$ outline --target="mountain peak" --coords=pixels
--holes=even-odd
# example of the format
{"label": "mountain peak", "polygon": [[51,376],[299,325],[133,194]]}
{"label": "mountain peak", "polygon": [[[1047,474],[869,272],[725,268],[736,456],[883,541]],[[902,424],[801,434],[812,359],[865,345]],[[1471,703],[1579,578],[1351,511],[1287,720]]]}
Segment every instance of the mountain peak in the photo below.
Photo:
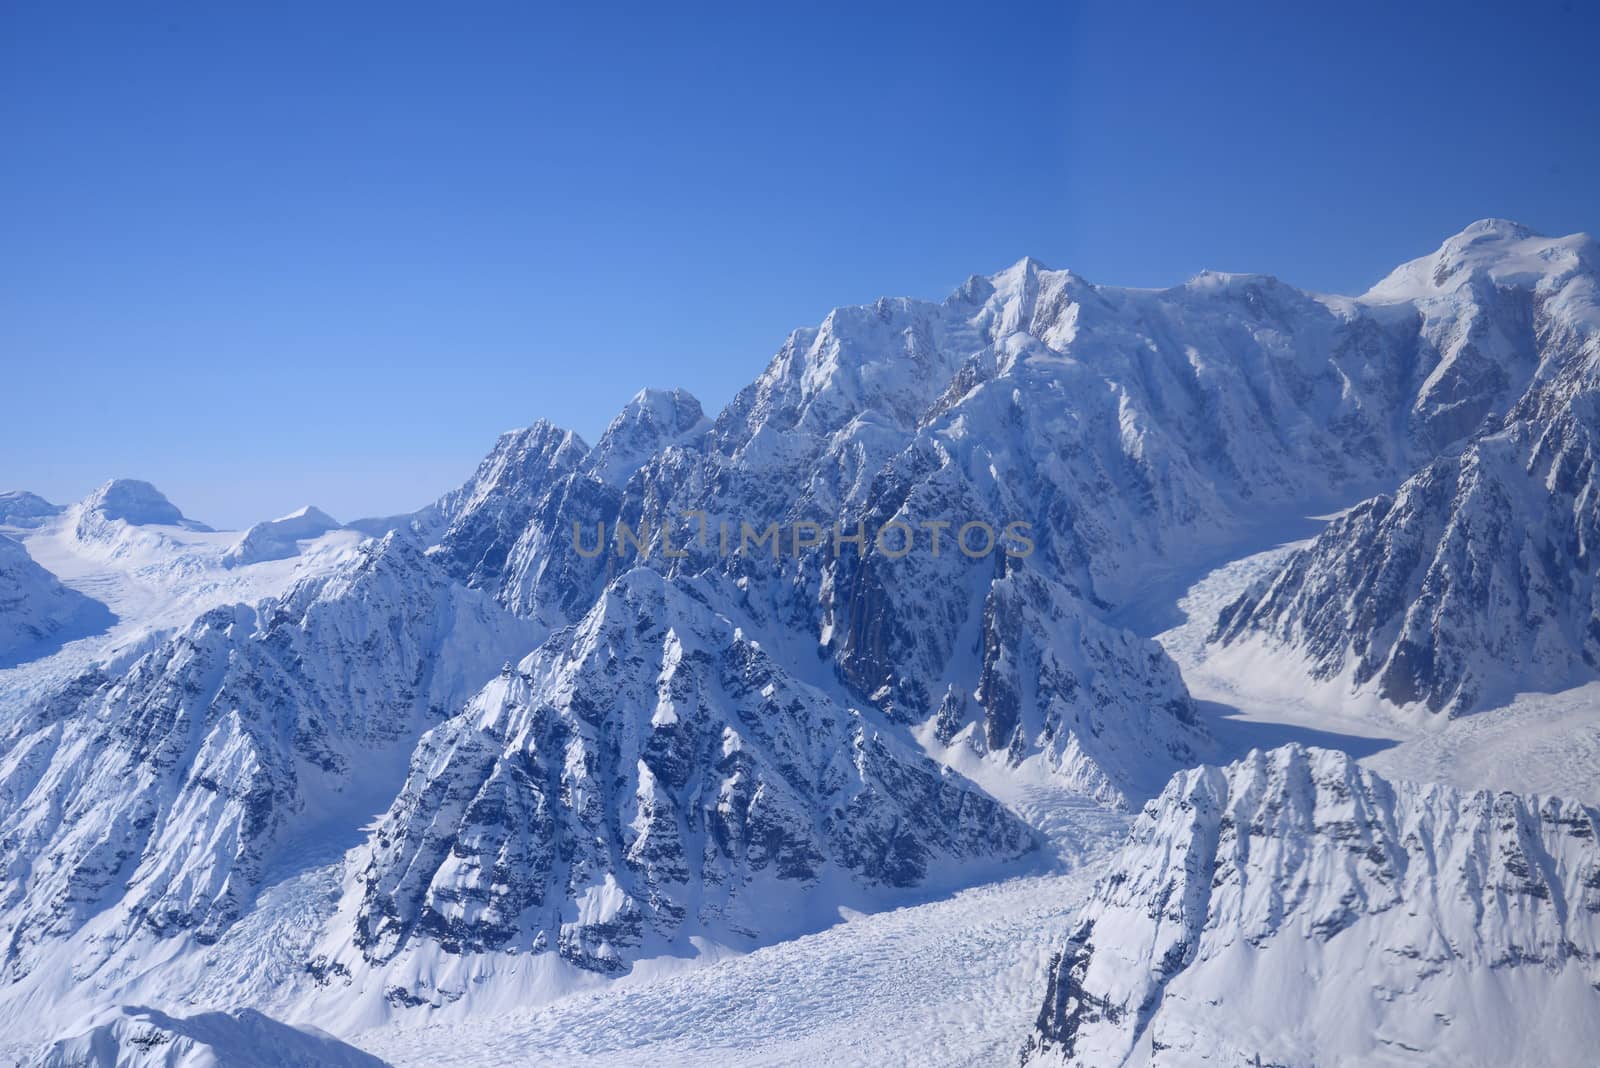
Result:
{"label": "mountain peak", "polygon": [[1222,271],[1211,269],[1203,269],[1187,281],[1182,288],[1194,291],[1206,291],[1219,292],[1282,287],[1283,283],[1271,274]]}
{"label": "mountain peak", "polygon": [[1513,286],[1537,286],[1546,280],[1565,279],[1577,270],[1595,271],[1600,263],[1594,239],[1582,233],[1559,238],[1547,237],[1522,224],[1507,219],[1485,218],[1474,222],[1445,240],[1435,252],[1400,265],[1362,298],[1374,302],[1391,303],[1437,296],[1457,290],[1477,274],[1487,275],[1495,284]]}
{"label": "mountain peak", "polygon": [[29,527],[37,525],[47,519],[60,513],[64,509],[29,491],[9,491],[0,493],[0,524]]}
{"label": "mountain peak", "polygon": [[506,431],[498,436],[495,451],[508,448],[553,447],[560,448],[574,445],[586,450],[587,446],[577,434],[544,418],[539,418],[527,426]]}
{"label": "mountain peak", "polygon": [[679,388],[664,389],[653,387],[646,387],[639,390],[629,401],[624,409],[648,409],[653,410],[674,409],[682,405],[688,405],[698,410],[700,406],[699,400],[686,390]]}
{"label": "mountain peak", "polygon": [[1045,272],[1053,270],[1038,259],[1030,255],[1025,255],[1001,273],[1015,272],[1024,273],[1034,273]]}
{"label": "mountain peak", "polygon": [[604,448],[607,439],[621,433],[629,433],[628,428],[648,429],[665,440],[688,432],[700,426],[706,419],[701,403],[693,394],[683,389],[663,389],[646,387],[635,394],[608,426],[597,448]]}
{"label": "mountain peak", "polygon": [[1441,264],[1459,269],[1495,259],[1515,251],[1514,246],[1524,242],[1545,242],[1549,239],[1526,226],[1515,221],[1496,218],[1484,218],[1472,223],[1444,241],[1435,255]]}
{"label": "mountain peak", "polygon": [[472,479],[454,494],[465,500],[481,499],[484,494],[508,487],[531,471],[535,472],[555,468],[565,470],[575,467],[589,451],[589,447],[578,434],[542,418],[523,428],[506,431],[499,436],[490,452],[481,462]]}
{"label": "mountain peak", "polygon": [[120,520],[134,526],[151,525],[186,526],[196,529],[209,529],[188,519],[152,483],[133,479],[113,479],[103,484],[81,502],[84,510],[94,512],[109,520]]}
{"label": "mountain peak", "polygon": [[319,537],[324,534],[341,528],[341,524],[326,513],[310,504],[278,518],[254,524],[224,556],[224,565],[230,567],[269,560],[283,559],[296,555],[299,551],[298,542]]}
{"label": "mountain peak", "polygon": [[1052,273],[1052,269],[1034,257],[1026,255],[1013,264],[992,276],[992,280],[997,288],[1002,290],[1022,284],[1031,279],[1036,279],[1040,274]]}
{"label": "mountain peak", "polygon": [[686,390],[646,388],[639,391],[608,425],[589,460],[590,469],[604,481],[623,481],[647,459],[661,449],[703,430],[709,422],[698,399]]}
{"label": "mountain peak", "polygon": [[1486,238],[1520,240],[1543,236],[1525,225],[1513,220],[1489,217],[1477,220],[1467,226],[1447,241],[1446,245],[1457,243],[1469,243]]}
{"label": "mountain peak", "polygon": [[291,521],[304,521],[309,524],[325,526],[333,529],[341,525],[325,512],[315,506],[307,504],[276,519],[274,523],[283,523]]}

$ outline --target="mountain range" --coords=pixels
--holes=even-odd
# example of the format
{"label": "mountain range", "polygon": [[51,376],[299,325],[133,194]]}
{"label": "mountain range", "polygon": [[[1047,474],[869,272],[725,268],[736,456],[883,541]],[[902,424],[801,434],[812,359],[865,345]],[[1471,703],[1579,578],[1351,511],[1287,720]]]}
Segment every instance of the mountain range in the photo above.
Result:
{"label": "mountain range", "polygon": [[[312,506],[241,532],[211,531],[141,481],[115,480],[65,508],[22,491],[0,495],[0,1011],[28,1048],[127,1050],[138,1033],[122,1008],[146,1002],[195,1051],[188,1016],[221,1010],[214,1032],[304,1023],[345,1037],[426,1018],[459,1019],[805,936],[839,920],[1074,862],[1040,797],[1071,798],[1132,829],[1060,946],[1026,1056],[1090,1063],[1190,1063],[1204,1055],[1303,1065],[1417,1049],[1500,1050],[1510,1064],[1566,1055],[1560,1042],[1495,1045],[1468,1017],[1480,997],[1502,997],[1505,1012],[1593,1013],[1595,812],[1576,803],[1387,783],[1341,754],[1288,747],[1241,757],[1156,637],[1185,583],[1315,515],[1334,517],[1226,603],[1206,627],[1216,663],[1276,674],[1410,730],[1465,717],[1529,690],[1570,689],[1600,676],[1593,447],[1600,340],[1600,245],[1486,219],[1354,298],[1307,293],[1267,276],[1206,273],[1169,290],[1105,287],[1030,260],[966,282],[942,303],[886,298],[793,332],[761,374],[714,416],[683,390],[642,390],[592,445],[547,421],[504,434],[464,484],[411,514],[341,524]],[[1333,1034],[1353,1005],[1374,1025],[1353,1045]],[[1298,1032],[1265,1038],[1286,1003],[1308,1021]]]}

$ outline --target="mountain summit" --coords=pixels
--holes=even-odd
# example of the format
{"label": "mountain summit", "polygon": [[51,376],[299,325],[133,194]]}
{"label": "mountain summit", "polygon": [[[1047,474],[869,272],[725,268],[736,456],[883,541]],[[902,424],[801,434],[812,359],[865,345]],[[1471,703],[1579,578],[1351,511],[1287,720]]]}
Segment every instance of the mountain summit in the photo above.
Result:
{"label": "mountain summit", "polygon": [[204,525],[188,519],[153,485],[145,481],[130,479],[113,479],[101,485],[80,503],[80,508],[108,520],[121,521],[134,526],[160,525],[184,527],[193,530],[210,530]]}
{"label": "mountain summit", "polygon": [[1600,245],[1589,235],[1580,233],[1558,238],[1546,237],[1519,223],[1501,219],[1486,219],[1475,222],[1445,241],[1435,252],[1401,265],[1365,294],[1362,300],[1385,303],[1425,300],[1450,293],[1478,274],[1501,286],[1524,285],[1552,293],[1578,273],[1592,278],[1600,268]]}

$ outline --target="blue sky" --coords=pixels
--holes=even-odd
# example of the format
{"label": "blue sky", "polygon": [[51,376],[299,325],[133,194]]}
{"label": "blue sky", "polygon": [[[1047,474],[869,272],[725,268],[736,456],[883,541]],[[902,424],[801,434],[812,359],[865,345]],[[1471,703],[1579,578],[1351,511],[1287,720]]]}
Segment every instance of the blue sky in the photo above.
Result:
{"label": "blue sky", "polygon": [[1203,268],[1264,271],[1313,289],[1353,292],[1480,216],[1510,216],[1546,232],[1600,231],[1600,99],[1592,64],[1600,23],[1591,5],[1113,5],[739,6],[557,7],[488,4],[7,4],[0,8],[0,383],[0,483],[69,501],[110,475],[149,478],[194,517],[237,526],[313,502],[344,518],[414,508],[463,478],[499,431],[547,416],[592,438],[638,387],[684,385],[715,410],[762,367],[787,332],[837,306],[895,293],[939,298],[970,273],[997,270],[1027,253],[1105,283],[1174,285]]}

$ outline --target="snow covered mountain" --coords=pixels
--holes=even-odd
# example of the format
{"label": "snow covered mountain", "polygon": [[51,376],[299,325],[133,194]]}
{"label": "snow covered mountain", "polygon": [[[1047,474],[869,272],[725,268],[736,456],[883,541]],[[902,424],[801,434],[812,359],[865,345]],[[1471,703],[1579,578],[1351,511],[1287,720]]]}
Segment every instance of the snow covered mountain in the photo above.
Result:
{"label": "snow covered mountain", "polygon": [[253,525],[221,558],[225,567],[236,567],[240,565],[287,558],[299,554],[301,542],[317,538],[331,531],[340,529],[341,525],[330,516],[313,506],[306,506],[279,518]]}
{"label": "snow covered mountain", "polygon": [[[676,575],[715,570],[746,579],[761,617],[820,645],[841,678],[897,722],[924,727],[939,744],[1013,763],[1036,760],[1112,800],[1150,792],[1203,745],[1180,685],[1156,648],[1116,636],[1055,649],[1047,686],[1013,677],[1046,654],[1012,649],[997,627],[1033,634],[1021,615],[1048,610],[1052,631],[1095,628],[1148,582],[1153,558],[1174,569],[1233,537],[1265,510],[1347,499],[1358,489],[1397,481],[1429,447],[1393,429],[1424,376],[1414,358],[1416,324],[1379,317],[1351,300],[1311,297],[1264,277],[1207,275],[1174,290],[1151,292],[1098,287],[1027,260],[992,278],[975,278],[942,305],[901,299],[833,312],[819,327],[794,333],[767,370],[706,428],[687,395],[640,395],[592,451],[547,426],[509,437],[445,512],[461,511],[438,546],[452,572],[518,612],[559,626],[576,620],[619,572],[639,563]],[[723,553],[745,530],[811,535],[813,523],[824,531],[910,534],[923,548],[903,556],[823,542],[769,555]],[[1015,522],[1029,533],[1033,550],[1024,565],[996,545],[974,559],[953,540],[970,523],[978,545]],[[644,531],[642,551],[587,557],[574,546],[573,530],[617,533]],[[526,484],[517,473],[551,471],[550,449],[564,451],[553,477]],[[1006,589],[1027,583],[1032,599],[1008,597]],[[641,437],[659,451],[638,463]]]}
{"label": "snow covered mountain", "polygon": [[414,528],[426,538],[432,528],[438,532],[430,551],[441,560],[447,571],[470,587],[497,589],[507,561],[536,512],[550,507],[548,492],[578,468],[589,449],[579,436],[542,420],[527,429],[504,433],[467,483],[440,499]]}
{"label": "snow covered mountain", "polygon": [[1025,1063],[1091,1065],[1270,1064],[1284,1066],[1385,1064],[1524,1065],[1587,1063],[1600,1038],[1600,811],[1559,800],[1384,781],[1341,753],[1293,746],[1251,755],[1226,768],[1204,767],[1180,773],[1145,810],[1055,959],[1036,1031],[1023,1050]]}
{"label": "snow covered mountain", "polygon": [[86,518],[90,516],[109,521],[119,520],[134,526],[162,525],[177,526],[199,531],[210,530],[205,525],[189,519],[150,483],[131,479],[114,479],[103,484],[80,503],[80,509]]}
{"label": "snow covered mountain", "polygon": [[867,715],[797,681],[737,624],[712,609],[712,590],[636,569],[608,588],[587,616],[488,685],[461,713],[425,736],[412,759],[410,777],[376,831],[355,889],[354,959],[330,958],[335,971],[388,961],[422,941],[459,955],[550,950],[579,968],[616,973],[635,957],[690,951],[691,935],[744,947],[824,925],[840,904],[867,905],[874,887],[906,888],[1015,858],[1035,847],[1032,834],[999,803],[897,739]]}
{"label": "snow covered mountain", "polygon": [[1522,690],[1557,690],[1594,678],[1600,670],[1600,583],[1597,457],[1600,442],[1600,245],[1585,235],[1550,240],[1509,223],[1488,220],[1447,241],[1438,252],[1400,268],[1364,298],[1377,311],[1421,317],[1423,345],[1440,360],[1417,399],[1433,405],[1425,423],[1417,410],[1411,417],[1436,437],[1474,430],[1468,443],[1434,458],[1396,490],[1358,504],[1223,614],[1213,641],[1285,648],[1305,658],[1314,677],[1373,693],[1392,704],[1458,715]]}
{"label": "snow covered mountain", "polygon": [[[1215,756],[1219,744],[1145,615],[1165,584],[1288,518],[1362,502],[1222,616],[1217,641],[1312,660],[1315,672],[1385,685],[1385,698],[1462,711],[1500,686],[1588,679],[1597,661],[1591,472],[1594,244],[1479,223],[1358,299],[1307,294],[1266,276],[1205,274],[1165,291],[1098,286],[1030,260],[965,284],[943,303],[887,298],[793,333],[762,373],[713,418],[685,391],[642,390],[593,445],[545,421],[503,435],[464,485],[414,513],[342,526],[313,508],[236,533],[208,532],[146,484],[117,480],[64,511],[24,494],[0,498],[0,521],[68,588],[95,591],[139,625],[0,677],[0,1020],[23,1020],[59,1002],[99,1013],[85,1042],[125,1046],[136,1032],[102,1010],[177,983],[190,992],[184,1011],[252,1005],[296,1024],[337,1018],[350,1026],[539,997],[635,969],[741,951],[1043,860],[1039,794],[1068,796],[1116,821],[1160,793],[1149,836],[1190,814],[1170,777]],[[1350,915],[1423,868],[1406,836],[1352,861],[1317,789],[1333,758],[1290,752],[1279,777],[1231,794],[1241,770],[1183,772],[1227,806],[1278,789],[1275,811],[1310,806],[1282,856],[1346,873]],[[1155,1033],[1107,1020],[1048,1023],[1038,1041],[1058,1052],[1082,1024],[1107,1051]],[[293,938],[261,935],[263,901],[309,887]],[[1556,933],[1585,948],[1594,934],[1562,877]],[[1388,787],[1346,768],[1366,814],[1397,805]],[[1477,966],[1453,972],[1439,1003],[1477,996]],[[1543,912],[1516,947],[1551,960]],[[198,962],[234,967],[235,984],[195,985]],[[1303,902],[1287,889],[1261,907],[1281,918]],[[1428,813],[1478,804],[1439,793]]]}
{"label": "snow covered mountain", "polygon": [[210,534],[213,528],[188,518],[150,483],[131,479],[115,479],[105,483],[83,499],[67,507],[61,517],[61,534],[72,539],[80,549],[104,560],[137,560],[154,556],[172,555],[177,548],[190,542],[184,534]]}
{"label": "snow covered mountain", "polygon": [[[576,621],[610,580],[634,563],[681,575],[716,569],[755,584],[766,617],[816,641],[851,689],[943,746],[1012,764],[1035,761],[1111,800],[1147,794],[1204,745],[1188,723],[1187,698],[1157,651],[1106,639],[1058,648],[1048,686],[1004,677],[1041,657],[1015,649],[994,628],[1031,635],[1102,625],[1148,588],[1153,576],[1180,570],[1272,516],[1335,506],[1398,482],[1503,413],[1539,378],[1541,342],[1531,309],[1542,277],[1527,264],[1562,264],[1495,235],[1520,232],[1490,221],[1449,241],[1501,273],[1446,260],[1404,268],[1362,300],[1308,295],[1267,277],[1203,274],[1185,286],[1155,292],[1101,287],[1026,260],[993,277],[972,279],[942,305],[901,299],[834,311],[819,327],[795,332],[764,373],[707,427],[687,394],[641,393],[592,451],[548,425],[508,437],[452,507],[463,513],[439,547],[457,576],[553,627]],[[860,553],[834,542],[729,562],[719,537],[735,545],[744,528],[810,535],[812,522],[826,533],[889,530],[891,544],[909,535],[927,551]],[[997,531],[1020,521],[1033,549],[1025,562],[998,550],[976,565],[952,541],[972,521]],[[644,533],[644,551],[587,558],[574,547],[573,531],[621,532]],[[1115,706],[1098,724],[1140,722],[1129,740],[1095,729],[1092,712]],[[1024,626],[1019,616],[1050,603],[1050,626]],[[1543,308],[1586,307],[1579,285]],[[1461,302],[1434,291],[1459,284],[1478,296]],[[1031,585],[1028,598],[1007,598],[1016,581]],[[549,448],[565,451],[552,478]],[[537,486],[518,479],[523,469],[539,472]],[[1141,725],[1160,708],[1153,734]]]}

